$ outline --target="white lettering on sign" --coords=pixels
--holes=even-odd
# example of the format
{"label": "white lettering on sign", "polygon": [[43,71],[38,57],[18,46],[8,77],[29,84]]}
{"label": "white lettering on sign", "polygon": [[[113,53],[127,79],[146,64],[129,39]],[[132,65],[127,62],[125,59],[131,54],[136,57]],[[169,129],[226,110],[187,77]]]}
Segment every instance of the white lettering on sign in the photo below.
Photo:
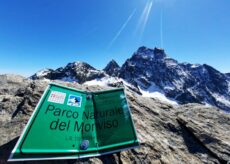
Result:
{"label": "white lettering on sign", "polygon": [[65,99],[66,95],[66,93],[64,93],[56,91],[52,91],[48,99],[49,103],[50,102],[61,104],[64,104]]}

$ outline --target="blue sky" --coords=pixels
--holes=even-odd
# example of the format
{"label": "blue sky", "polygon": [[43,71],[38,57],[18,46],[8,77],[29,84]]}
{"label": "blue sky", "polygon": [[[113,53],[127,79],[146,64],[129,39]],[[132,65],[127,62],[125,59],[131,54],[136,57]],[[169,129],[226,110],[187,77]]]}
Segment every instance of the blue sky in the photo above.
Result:
{"label": "blue sky", "polygon": [[151,48],[158,47],[163,47],[169,56],[176,59],[181,62],[208,64],[223,72],[230,72],[230,0],[120,0],[32,0],[0,0],[0,73],[15,73],[28,76],[43,68],[57,68],[73,61],[84,61],[101,70],[111,59],[115,59],[120,65],[136,51],[138,47],[144,45]]}

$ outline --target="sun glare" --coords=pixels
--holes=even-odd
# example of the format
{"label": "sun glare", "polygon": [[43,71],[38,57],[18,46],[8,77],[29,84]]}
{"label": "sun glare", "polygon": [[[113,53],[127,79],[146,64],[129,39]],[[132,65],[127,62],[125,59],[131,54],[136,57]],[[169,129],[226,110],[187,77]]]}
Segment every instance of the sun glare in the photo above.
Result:
{"label": "sun glare", "polygon": [[136,35],[137,33],[139,37],[140,35],[140,41],[142,38],[142,36],[145,30],[146,25],[149,19],[149,17],[153,4],[153,0],[148,0],[146,4],[139,20],[138,23],[135,33]]}

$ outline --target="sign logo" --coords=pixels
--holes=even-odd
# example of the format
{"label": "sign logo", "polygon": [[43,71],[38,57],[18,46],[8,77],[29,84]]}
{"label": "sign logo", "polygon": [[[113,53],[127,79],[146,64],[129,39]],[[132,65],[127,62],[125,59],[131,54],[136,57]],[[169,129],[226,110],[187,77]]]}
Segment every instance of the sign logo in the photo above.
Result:
{"label": "sign logo", "polygon": [[65,99],[66,95],[66,93],[64,93],[56,91],[52,91],[48,99],[49,103],[50,102],[61,104],[64,104]]}
{"label": "sign logo", "polygon": [[81,107],[82,97],[80,96],[73,95],[69,95],[68,102],[67,100],[67,105],[71,106],[80,107]]}

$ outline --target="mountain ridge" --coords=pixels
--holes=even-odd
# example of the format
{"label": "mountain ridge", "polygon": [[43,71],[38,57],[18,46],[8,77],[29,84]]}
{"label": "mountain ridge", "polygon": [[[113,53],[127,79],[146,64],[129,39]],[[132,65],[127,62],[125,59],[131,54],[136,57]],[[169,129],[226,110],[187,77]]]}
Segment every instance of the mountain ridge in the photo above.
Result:
{"label": "mountain ridge", "polygon": [[179,104],[196,103],[212,105],[224,110],[230,112],[230,81],[228,74],[224,74],[206,64],[200,64],[180,63],[176,60],[170,57],[165,53],[164,49],[156,48],[153,49],[142,46],[128,59],[125,62],[121,67],[117,64],[115,60],[110,61],[103,70],[98,70],[86,63],[82,62],[75,62],[67,64],[67,66],[63,68],[61,67],[55,70],[48,69],[39,74],[34,74],[30,79],[44,79],[57,80],[57,79],[65,81],[76,82],[82,84],[88,81],[97,80],[101,81],[106,80],[110,77],[116,77],[126,81],[130,85],[134,86],[135,90],[142,95],[153,96],[157,93],[164,95],[168,98],[177,101]]}
{"label": "mountain ridge", "polygon": [[87,63],[83,62],[78,62],[79,61],[75,62],[69,63],[63,68],[64,67],[60,67],[55,70],[51,69],[47,69],[40,71],[36,73],[30,77],[32,80],[39,79],[47,79],[54,80],[58,79],[58,80],[74,82],[82,83],[96,78],[100,78],[105,76],[105,73],[102,71],[96,69]]}

